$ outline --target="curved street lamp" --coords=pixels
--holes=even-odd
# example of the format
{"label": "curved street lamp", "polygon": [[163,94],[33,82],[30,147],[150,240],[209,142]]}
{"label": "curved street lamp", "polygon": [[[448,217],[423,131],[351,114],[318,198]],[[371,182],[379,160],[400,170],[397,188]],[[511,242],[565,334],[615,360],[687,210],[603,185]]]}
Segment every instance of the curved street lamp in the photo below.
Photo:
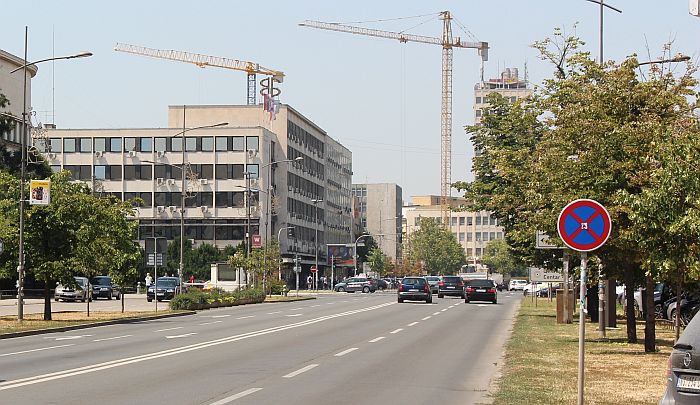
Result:
{"label": "curved street lamp", "polygon": [[24,74],[23,83],[22,126],[21,153],[20,182],[19,219],[18,264],[17,299],[17,317],[18,321],[23,321],[23,297],[24,275],[24,192],[27,140],[28,133],[27,128],[27,67],[49,61],[89,57],[93,55],[91,52],[83,52],[72,55],[55,57],[43,59],[32,62],[27,62],[28,27],[25,25],[24,61],[23,65],[11,71],[10,74],[23,70]]}

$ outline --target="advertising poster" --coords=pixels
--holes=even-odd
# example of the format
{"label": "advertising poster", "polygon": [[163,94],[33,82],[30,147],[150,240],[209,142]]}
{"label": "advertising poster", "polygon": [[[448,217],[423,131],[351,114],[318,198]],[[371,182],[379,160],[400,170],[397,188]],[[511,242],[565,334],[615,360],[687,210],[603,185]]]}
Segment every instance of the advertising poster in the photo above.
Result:
{"label": "advertising poster", "polygon": [[50,180],[30,180],[30,205],[48,205],[50,202]]}
{"label": "advertising poster", "polygon": [[331,265],[331,260],[334,260],[336,266],[353,266],[354,264],[353,258],[354,246],[351,245],[349,246],[345,244],[327,244],[327,250],[328,248],[327,255],[328,265]]}

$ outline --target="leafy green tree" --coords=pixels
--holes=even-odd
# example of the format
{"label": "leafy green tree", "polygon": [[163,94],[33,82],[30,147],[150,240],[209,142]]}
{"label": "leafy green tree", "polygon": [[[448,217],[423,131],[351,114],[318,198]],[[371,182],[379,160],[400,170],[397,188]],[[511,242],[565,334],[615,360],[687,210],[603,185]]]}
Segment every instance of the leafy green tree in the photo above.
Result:
{"label": "leafy green tree", "polygon": [[384,274],[389,264],[389,260],[379,247],[374,247],[370,252],[367,260],[372,270],[376,272],[380,276]]}
{"label": "leafy green tree", "polygon": [[489,267],[490,271],[503,274],[505,280],[505,275],[514,276],[520,274],[517,259],[511,252],[506,240],[499,239],[490,241],[486,246],[482,258],[482,263]]}
{"label": "leafy green tree", "polygon": [[209,244],[202,244],[188,253],[187,256],[188,259],[185,264],[185,273],[184,277],[188,280],[190,275],[194,275],[195,279],[209,279],[211,272],[211,264],[219,260],[221,256],[221,252],[213,245]]}
{"label": "leafy green tree", "polygon": [[[12,128],[13,124],[12,123],[12,118],[9,117],[3,114],[0,114],[0,134],[5,133],[9,133]],[[4,109],[11,104],[4,94],[0,93],[0,109]]]}
{"label": "leafy green tree", "polygon": [[441,226],[432,218],[421,218],[419,224],[420,228],[411,234],[408,238],[406,256],[410,263],[419,264],[423,272],[430,274],[455,274],[466,261],[464,250],[458,242],[452,233]]}

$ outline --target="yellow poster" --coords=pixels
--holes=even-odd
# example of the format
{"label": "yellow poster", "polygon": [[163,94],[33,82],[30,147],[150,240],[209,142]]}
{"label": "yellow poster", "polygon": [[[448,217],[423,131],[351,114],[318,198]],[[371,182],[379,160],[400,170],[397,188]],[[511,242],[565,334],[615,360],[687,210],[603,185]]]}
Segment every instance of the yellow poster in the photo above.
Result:
{"label": "yellow poster", "polygon": [[30,205],[48,205],[50,202],[50,180],[30,180]]}

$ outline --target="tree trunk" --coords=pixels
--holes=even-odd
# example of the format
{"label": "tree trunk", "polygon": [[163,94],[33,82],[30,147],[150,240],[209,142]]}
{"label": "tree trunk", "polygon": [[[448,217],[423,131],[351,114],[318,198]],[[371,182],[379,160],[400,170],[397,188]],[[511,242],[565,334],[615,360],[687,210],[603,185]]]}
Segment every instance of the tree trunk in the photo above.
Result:
{"label": "tree trunk", "polygon": [[637,343],[636,320],[634,310],[634,285],[633,268],[626,268],[624,273],[625,285],[625,295],[626,305],[625,314],[627,321],[627,335],[628,343]]}
{"label": "tree trunk", "polygon": [[644,293],[646,302],[644,303],[646,316],[645,317],[645,327],[644,340],[645,352],[656,352],[655,341],[655,314],[654,291],[655,283],[651,275],[646,275],[646,288]]}
{"label": "tree trunk", "polygon": [[679,271],[678,278],[676,289],[676,297],[675,301],[676,303],[675,312],[676,316],[674,322],[675,334],[674,341],[674,345],[678,341],[680,334],[680,304],[682,288],[683,278],[683,271],[679,266],[678,273]]}
{"label": "tree trunk", "polygon": [[44,315],[43,319],[46,321],[52,320],[51,301],[51,290],[50,286],[51,284],[50,280],[47,275],[44,280],[45,281],[44,292]]}

